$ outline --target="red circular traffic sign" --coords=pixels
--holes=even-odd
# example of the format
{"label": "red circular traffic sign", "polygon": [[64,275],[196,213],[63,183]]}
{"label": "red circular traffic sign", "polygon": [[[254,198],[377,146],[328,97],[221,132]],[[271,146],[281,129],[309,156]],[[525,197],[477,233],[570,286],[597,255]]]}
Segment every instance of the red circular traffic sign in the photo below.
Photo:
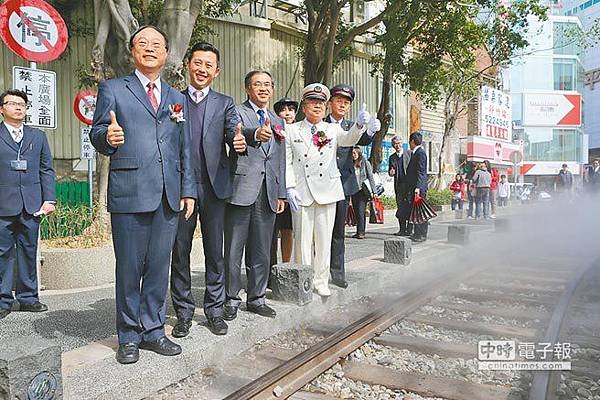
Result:
{"label": "red circular traffic sign", "polygon": [[65,22],[56,9],[42,0],[8,0],[0,6],[0,36],[9,48],[19,56],[29,61],[38,62],[49,62],[59,57],[66,48],[68,40],[68,32]]}
{"label": "red circular traffic sign", "polygon": [[83,90],[78,92],[75,98],[73,106],[73,110],[78,119],[83,123],[87,125],[92,125],[94,112],[96,107],[96,102],[97,92],[93,90]]}

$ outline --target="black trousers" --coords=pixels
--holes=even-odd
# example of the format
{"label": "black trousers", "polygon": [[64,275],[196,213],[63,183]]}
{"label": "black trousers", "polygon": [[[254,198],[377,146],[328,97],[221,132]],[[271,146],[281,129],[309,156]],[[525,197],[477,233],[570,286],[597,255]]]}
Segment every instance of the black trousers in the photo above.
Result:
{"label": "black trousers", "polygon": [[348,206],[350,200],[350,196],[348,196],[343,200],[341,200],[336,203],[336,212],[332,237],[330,263],[330,271],[332,279],[337,280],[345,280],[345,245],[344,241],[345,237],[345,223]]}
{"label": "black trousers", "polygon": [[352,196],[352,205],[356,214],[357,225],[357,229],[356,233],[360,235],[364,235],[366,231],[366,207],[368,200],[367,196],[361,190]]}
{"label": "black trousers", "polygon": [[223,238],[225,209],[226,201],[221,199],[217,198],[209,182],[203,182],[198,185],[199,191],[197,205],[197,209],[187,222],[182,216],[179,220],[179,225],[173,248],[171,267],[171,294],[174,307],[178,317],[188,319],[194,315],[195,303],[191,290],[190,257],[193,235],[199,217],[200,220],[205,261],[205,273],[206,287],[204,295],[204,312],[207,317],[222,316],[225,299],[225,266],[223,254]]}
{"label": "black trousers", "polygon": [[397,211],[395,215],[398,220],[399,224],[399,231],[410,235],[413,231],[413,224],[408,222],[410,214],[411,208],[411,204],[404,194],[397,191],[396,196]]}

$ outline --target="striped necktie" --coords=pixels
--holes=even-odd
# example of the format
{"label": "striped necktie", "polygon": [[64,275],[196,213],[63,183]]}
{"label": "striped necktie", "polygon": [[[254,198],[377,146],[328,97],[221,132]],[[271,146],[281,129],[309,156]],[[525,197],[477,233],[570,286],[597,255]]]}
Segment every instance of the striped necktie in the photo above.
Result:
{"label": "striped necktie", "polygon": [[154,93],[154,90],[155,86],[154,82],[149,82],[147,85],[148,90],[147,91],[147,95],[153,108],[155,112],[157,112],[159,107],[158,102]]}

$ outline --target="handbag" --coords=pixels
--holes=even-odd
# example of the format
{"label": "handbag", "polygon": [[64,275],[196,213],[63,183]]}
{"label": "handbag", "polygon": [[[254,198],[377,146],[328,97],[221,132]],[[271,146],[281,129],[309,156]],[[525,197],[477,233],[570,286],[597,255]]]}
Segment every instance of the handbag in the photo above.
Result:
{"label": "handbag", "polygon": [[369,224],[384,224],[384,206],[382,202],[377,198],[379,197],[374,197],[370,205],[370,209]]}
{"label": "handbag", "polygon": [[348,206],[347,212],[345,220],[345,225],[350,226],[356,226],[357,222],[356,214],[353,207],[351,203]]}

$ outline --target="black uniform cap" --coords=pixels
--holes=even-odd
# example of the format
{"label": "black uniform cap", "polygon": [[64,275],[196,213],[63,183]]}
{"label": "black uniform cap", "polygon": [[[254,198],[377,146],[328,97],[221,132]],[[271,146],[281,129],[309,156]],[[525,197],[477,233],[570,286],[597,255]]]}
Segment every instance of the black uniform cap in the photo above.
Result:
{"label": "black uniform cap", "polygon": [[352,86],[351,86],[347,84],[339,84],[337,85],[336,85],[330,89],[331,97],[332,98],[337,95],[339,95],[347,97],[351,102],[354,101],[355,96],[355,92]]}

